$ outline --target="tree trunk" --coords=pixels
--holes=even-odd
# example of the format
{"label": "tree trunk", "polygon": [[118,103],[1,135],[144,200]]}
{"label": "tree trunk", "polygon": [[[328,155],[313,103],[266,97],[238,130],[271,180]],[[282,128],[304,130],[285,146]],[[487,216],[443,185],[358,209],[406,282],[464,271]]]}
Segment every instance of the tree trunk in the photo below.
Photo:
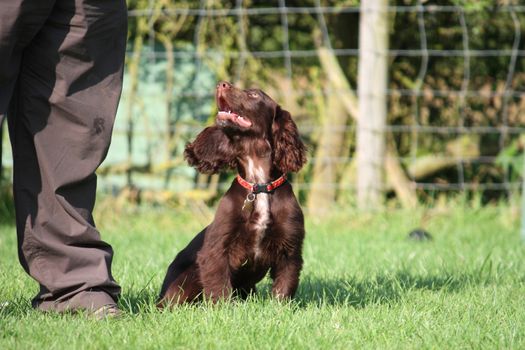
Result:
{"label": "tree trunk", "polygon": [[390,142],[385,158],[385,169],[387,176],[387,183],[395,189],[396,195],[403,207],[408,208],[414,208],[417,204],[417,197],[415,193],[415,184],[409,180],[405,174],[404,170],[398,160],[398,156],[395,145]]}
{"label": "tree trunk", "polygon": [[[318,56],[324,72],[327,75],[327,79],[330,83],[330,88],[337,97],[349,116],[351,116],[356,122],[358,117],[358,100],[346,78],[333,52],[323,47],[318,47]],[[406,207],[413,207],[417,202],[417,198],[412,183],[406,175],[396,156],[397,153],[394,145],[387,145],[387,154],[388,160],[385,164],[386,173],[389,183],[394,189],[403,206]],[[309,210],[314,206],[319,207],[319,203],[325,202],[330,193],[319,193],[313,190],[309,197]],[[314,167],[312,178],[312,185],[323,182],[324,172],[327,170],[320,167]],[[353,161],[344,172],[354,172],[357,167]],[[332,124],[331,128],[347,126],[349,120],[345,120],[345,124]],[[323,125],[333,123],[332,117],[323,119]],[[317,160],[326,153],[316,153]],[[344,176],[343,181],[353,176]],[[320,140],[319,145],[328,142]],[[332,135],[326,134],[325,137],[333,137]],[[339,152],[339,158],[344,152]],[[335,191],[332,197],[332,201],[335,197]],[[329,106],[326,110],[330,110]],[[341,137],[345,137],[344,133]]]}
{"label": "tree trunk", "polygon": [[386,53],[388,46],[388,30],[387,11],[388,0],[365,0],[361,1],[360,18],[359,49],[358,81],[359,113],[357,135],[357,149],[358,177],[357,181],[358,205],[360,209],[373,209],[381,205],[383,188],[383,169],[385,157],[386,94],[387,84],[387,58]]}
{"label": "tree trunk", "polygon": [[334,95],[330,95],[326,101],[326,106],[320,106],[320,113],[323,121],[321,134],[315,154],[316,161],[314,165],[310,192],[308,198],[308,208],[311,213],[322,214],[334,203],[336,196],[336,192],[338,160],[342,152],[345,139],[345,128],[348,119],[348,115],[340,99]]}

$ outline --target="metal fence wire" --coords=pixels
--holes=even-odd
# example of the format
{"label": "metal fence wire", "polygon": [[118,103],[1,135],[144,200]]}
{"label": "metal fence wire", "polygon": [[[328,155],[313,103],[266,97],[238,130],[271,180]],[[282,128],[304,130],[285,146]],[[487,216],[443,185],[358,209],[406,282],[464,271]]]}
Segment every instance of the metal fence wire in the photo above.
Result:
{"label": "metal fence wire", "polygon": [[[132,184],[141,188],[164,189],[180,192],[211,184],[195,184],[196,173],[183,162],[182,155],[183,145],[211,121],[216,110],[214,104],[214,86],[218,80],[229,80],[241,86],[255,85],[261,87],[293,114],[310,151],[309,167],[293,178],[295,187],[307,193],[314,179],[313,164],[320,162],[334,169],[334,175],[321,185],[341,196],[356,190],[352,167],[355,154],[355,120],[349,115],[342,124],[328,124],[326,116],[332,113],[350,113],[331,102],[332,97],[356,96],[359,6],[344,5],[355,1],[218,1],[149,1],[130,2],[129,17],[130,31],[124,89],[115,127],[112,147],[100,174],[102,189]],[[404,171],[412,190],[422,194],[473,191],[490,193],[497,199],[521,188],[523,136],[525,132],[525,47],[522,35],[525,22],[525,6],[467,4],[459,7],[452,1],[418,1],[410,5],[392,5],[387,7],[390,31],[389,49],[378,53],[389,58],[389,80],[385,94],[388,100],[388,114],[385,135],[396,150],[395,158]],[[323,157],[317,150],[322,129],[344,137],[341,152]],[[335,59],[348,84],[344,89],[331,84],[320,56],[321,48]],[[222,175],[218,186],[228,186],[230,179]],[[386,181],[383,188],[389,192],[392,186]]]}

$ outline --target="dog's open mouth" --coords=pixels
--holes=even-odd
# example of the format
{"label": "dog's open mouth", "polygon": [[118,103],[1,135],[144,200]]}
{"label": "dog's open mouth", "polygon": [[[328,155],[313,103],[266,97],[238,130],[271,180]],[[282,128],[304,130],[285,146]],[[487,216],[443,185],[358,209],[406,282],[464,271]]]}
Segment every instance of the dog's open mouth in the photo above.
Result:
{"label": "dog's open mouth", "polygon": [[219,111],[216,118],[219,123],[225,123],[230,122],[239,126],[243,128],[247,128],[251,127],[252,123],[247,119],[237,113],[233,112],[231,108],[223,97],[219,97],[217,102]]}

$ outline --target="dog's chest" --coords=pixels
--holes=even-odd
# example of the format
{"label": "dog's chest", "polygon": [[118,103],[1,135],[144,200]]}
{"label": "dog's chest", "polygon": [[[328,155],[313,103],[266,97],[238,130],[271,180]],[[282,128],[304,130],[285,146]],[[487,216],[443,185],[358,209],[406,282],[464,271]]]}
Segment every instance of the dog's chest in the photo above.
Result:
{"label": "dog's chest", "polygon": [[254,209],[252,216],[254,220],[251,226],[254,237],[254,243],[255,257],[257,258],[261,253],[261,244],[266,234],[270,221],[270,205],[269,194],[262,193],[257,195],[255,202]]}
{"label": "dog's chest", "polygon": [[[264,193],[258,193],[256,197],[250,217],[249,231],[254,237],[253,241],[254,241],[253,247],[256,260],[262,254],[262,248],[261,244],[265,236],[271,220],[270,205],[270,194]],[[249,157],[248,162],[248,175],[256,180],[256,182],[263,183],[268,181],[266,173],[262,167],[254,165],[253,161]]]}

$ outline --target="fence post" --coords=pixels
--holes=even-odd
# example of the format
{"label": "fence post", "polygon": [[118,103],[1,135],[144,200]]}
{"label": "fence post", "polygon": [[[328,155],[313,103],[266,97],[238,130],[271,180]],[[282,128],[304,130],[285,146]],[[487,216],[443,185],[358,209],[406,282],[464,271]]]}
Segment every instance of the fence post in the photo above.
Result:
{"label": "fence post", "polygon": [[368,209],[377,208],[382,203],[383,174],[385,153],[386,100],[387,79],[388,19],[387,12],[388,0],[362,0],[360,10],[359,41],[358,83],[359,113],[357,135],[357,197],[359,209]]}

